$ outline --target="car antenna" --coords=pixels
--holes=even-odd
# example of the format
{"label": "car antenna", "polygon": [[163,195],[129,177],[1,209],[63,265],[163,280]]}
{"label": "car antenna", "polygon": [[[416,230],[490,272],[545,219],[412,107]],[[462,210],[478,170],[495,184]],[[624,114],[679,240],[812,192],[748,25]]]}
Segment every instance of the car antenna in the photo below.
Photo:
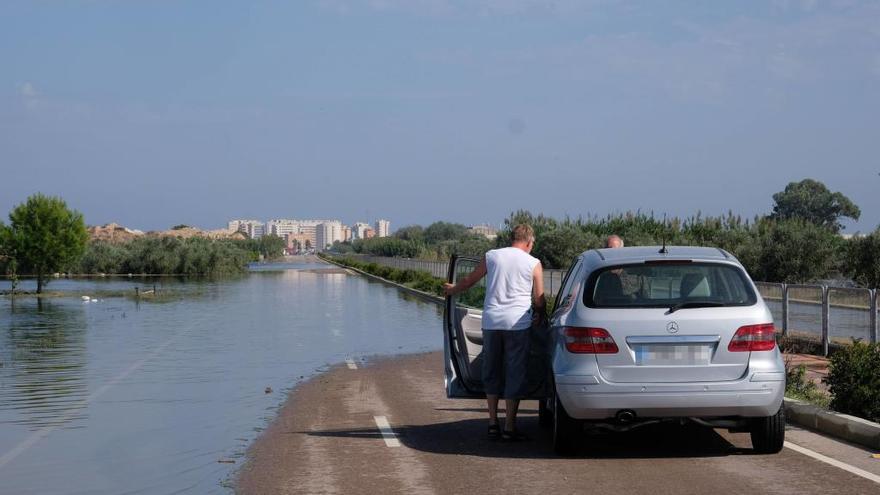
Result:
{"label": "car antenna", "polygon": [[[662,237],[662,241],[663,243],[661,249],[657,252],[660,254],[668,254],[668,251],[666,247],[666,235],[665,228]],[[664,214],[664,228],[665,226],[666,228],[666,223],[665,212]]]}

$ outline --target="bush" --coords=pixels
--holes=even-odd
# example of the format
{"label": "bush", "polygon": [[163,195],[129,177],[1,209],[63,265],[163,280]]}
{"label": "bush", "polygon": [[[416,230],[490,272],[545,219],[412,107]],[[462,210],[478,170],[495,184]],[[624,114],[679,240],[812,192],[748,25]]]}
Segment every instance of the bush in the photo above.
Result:
{"label": "bush", "polygon": [[815,382],[806,378],[807,367],[803,364],[793,367],[787,359],[785,363],[786,377],[786,383],[785,396],[802,400],[825,407],[829,406],[829,398],[820,390]]}
{"label": "bush", "polygon": [[856,340],[851,346],[844,347],[833,354],[830,361],[829,373],[825,380],[829,387],[832,397],[830,407],[837,411],[873,421],[880,421],[880,344],[867,344]]}
{"label": "bush", "polygon": [[836,267],[837,255],[840,251],[842,239],[831,231],[822,227],[800,220],[771,221],[766,220],[766,229],[761,236],[761,253],[758,258],[757,274],[753,273],[760,280],[791,283],[804,283],[827,277]]}
{"label": "bush", "polygon": [[421,277],[418,271],[411,269],[405,269],[400,272],[399,277],[399,281],[404,284],[412,282],[417,280]]}
{"label": "bush", "polygon": [[415,289],[430,293],[437,295],[443,295],[443,288],[444,280],[428,276],[421,279],[415,282],[412,287]]}
{"label": "bush", "polygon": [[96,240],[89,243],[84,254],[79,260],[68,267],[69,271],[82,274],[106,273],[110,274],[129,273],[146,274],[217,275],[237,274],[246,271],[248,262],[257,260],[266,246],[254,241],[223,239],[214,240],[196,237],[185,239],[173,237],[157,237],[149,236],[137,238],[123,243],[114,243]]}
{"label": "bush", "polygon": [[334,258],[320,253],[319,257],[331,259],[336,262],[391,281],[402,284],[421,291],[440,296],[443,296],[443,285],[445,280],[434,277],[428,272],[410,269],[406,269],[402,270],[372,263],[363,263],[351,257]]}

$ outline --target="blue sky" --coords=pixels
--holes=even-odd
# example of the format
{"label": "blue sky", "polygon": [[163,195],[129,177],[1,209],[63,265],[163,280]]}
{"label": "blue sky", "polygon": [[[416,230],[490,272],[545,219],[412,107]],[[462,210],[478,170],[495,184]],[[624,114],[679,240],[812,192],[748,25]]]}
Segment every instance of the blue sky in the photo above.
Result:
{"label": "blue sky", "polygon": [[812,176],[851,197],[863,210],[861,221],[847,224],[847,231],[872,231],[880,222],[880,3],[849,1],[632,2],[609,0],[328,0],[268,1],[4,0],[0,12],[0,215],[36,191],[62,196],[93,225],[113,221],[136,228],[159,229],[182,223],[218,228],[229,218],[331,217],[350,222],[389,217],[394,227],[438,220],[497,224],[512,210],[524,208],[554,216],[600,214],[639,209],[661,215],[720,214],[729,210],[749,216],[771,210],[772,194],[792,181]]}

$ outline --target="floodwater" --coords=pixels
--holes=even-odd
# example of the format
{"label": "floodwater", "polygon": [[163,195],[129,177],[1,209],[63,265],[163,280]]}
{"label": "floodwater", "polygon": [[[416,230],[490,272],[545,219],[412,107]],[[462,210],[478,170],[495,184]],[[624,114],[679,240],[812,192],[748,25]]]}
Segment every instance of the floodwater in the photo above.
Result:
{"label": "floodwater", "polygon": [[[436,350],[441,344],[442,315],[436,305],[408,298],[396,289],[317,264],[258,265],[246,277],[221,281],[180,281],[173,279],[101,279],[52,281],[46,290],[75,292],[76,296],[48,298],[40,303],[33,297],[0,300],[0,493],[20,494],[85,493],[227,493],[235,471],[242,465],[246,448],[272,418],[292,385],[329,365],[366,356]],[[151,289],[155,282],[159,291],[181,295],[154,302],[141,302],[125,297],[111,297],[95,302],[83,302],[79,295],[94,291],[134,292],[134,287]]]}

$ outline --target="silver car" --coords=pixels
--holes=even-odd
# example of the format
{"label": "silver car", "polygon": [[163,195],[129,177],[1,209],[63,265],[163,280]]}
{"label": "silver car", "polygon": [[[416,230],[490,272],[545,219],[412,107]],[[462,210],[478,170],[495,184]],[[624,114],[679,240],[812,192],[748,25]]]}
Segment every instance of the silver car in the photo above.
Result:
{"label": "silver car", "polygon": [[[634,247],[592,250],[580,254],[570,268],[557,295],[549,330],[532,329],[532,353],[529,366],[532,399],[539,399],[541,423],[553,426],[553,448],[560,453],[572,453],[583,440],[581,433],[585,426],[621,431],[663,421],[690,421],[734,431],[750,432],[755,452],[774,453],[783,448],[785,421],[782,405],[785,386],[785,371],[771,315],[743,267],[732,255],[720,249],[695,247]],[[446,385],[448,397],[483,397],[479,376],[481,360],[479,288],[448,300],[445,322]],[[450,269],[451,281],[467,274],[479,260],[456,258]]]}

